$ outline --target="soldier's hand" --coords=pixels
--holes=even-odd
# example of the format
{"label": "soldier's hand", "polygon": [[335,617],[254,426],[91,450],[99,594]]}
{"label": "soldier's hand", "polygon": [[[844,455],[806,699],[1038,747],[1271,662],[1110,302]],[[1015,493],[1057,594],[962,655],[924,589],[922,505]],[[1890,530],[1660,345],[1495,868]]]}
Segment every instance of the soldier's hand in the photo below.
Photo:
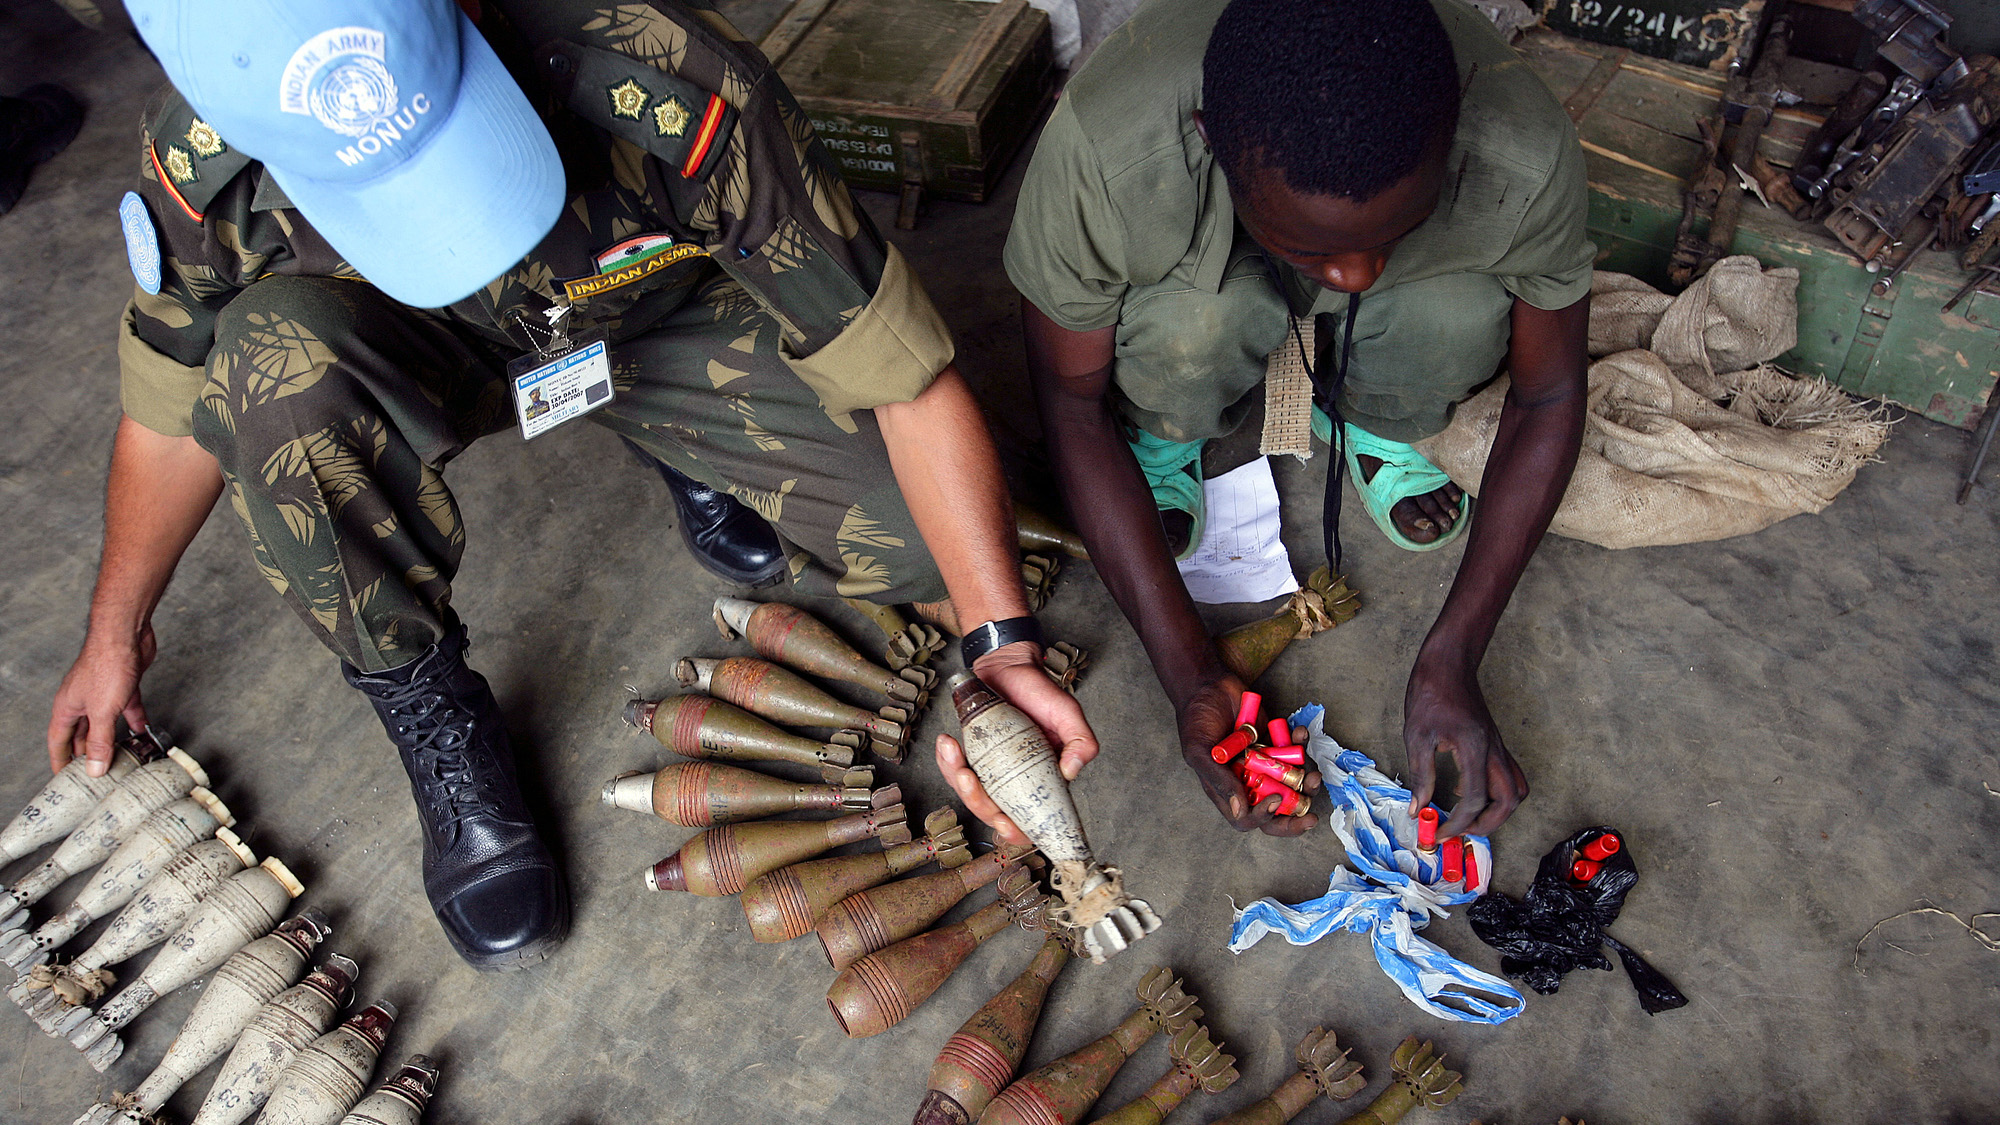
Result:
{"label": "soldier's hand", "polygon": [[91,634],[55,694],[46,740],[52,770],[60,771],[75,757],[87,757],[90,776],[102,776],[108,769],[112,758],[117,720],[121,715],[132,730],[144,730],[146,715],[140,693],[140,679],[156,654],[156,643],[150,623],[135,636],[122,641]]}

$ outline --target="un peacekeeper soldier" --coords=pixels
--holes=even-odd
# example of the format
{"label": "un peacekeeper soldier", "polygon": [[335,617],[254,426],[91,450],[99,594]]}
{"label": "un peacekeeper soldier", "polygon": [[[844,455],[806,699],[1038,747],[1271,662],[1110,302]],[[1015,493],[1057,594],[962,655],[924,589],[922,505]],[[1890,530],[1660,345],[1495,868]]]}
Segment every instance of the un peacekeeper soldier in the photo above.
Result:
{"label": "un peacekeeper soldier", "polygon": [[[485,679],[466,665],[467,635],[448,601],[465,534],[441,468],[475,438],[578,407],[661,464],[695,555],[719,574],[754,583],[788,569],[797,591],[923,603],[989,641],[979,673],[1067,741],[1073,773],[1096,749],[1078,708],[1043,672],[1020,578],[1010,506],[980,410],[953,366],[950,335],[907,265],[855,205],[805,117],[765,60],[716,14],[667,0],[600,11],[576,0],[476,4],[478,27],[446,0],[340,0],[303,4],[131,0],[135,24],[174,82],[146,117],[140,188],[122,210],[138,286],[119,333],[123,409],[107,489],[106,541],[84,649],[57,692],[48,737],[53,768],[82,753],[102,773],[116,719],[144,723],[139,680],[156,651],[149,618],[181,554],[225,487],[261,570],[374,705],[409,773],[425,836],[424,887],[453,947],[476,968],[513,969],[544,959],[567,931],[567,892],[521,798],[501,717]],[[608,340],[609,358],[559,384],[543,368],[588,356],[592,330]]]}
{"label": "un peacekeeper soldier", "polygon": [[[1585,409],[1587,298],[1594,251],[1584,235],[1586,187],[1579,143],[1561,107],[1480,14],[1455,0],[1151,0],[1075,74],[1038,142],[1005,251],[1007,271],[1022,295],[1029,364],[1055,466],[1096,567],[1141,638],[1177,714],[1184,756],[1212,800],[1235,827],[1289,835],[1311,826],[1312,818],[1274,815],[1275,796],[1251,808],[1244,787],[1207,752],[1229,729],[1243,685],[1224,669],[1177,572],[1159,507],[1189,545],[1200,541],[1199,444],[1238,425],[1293,317],[1312,317],[1325,343],[1312,369],[1316,401],[1342,430],[1349,474],[1383,532],[1407,549],[1432,549],[1470,529],[1457,578],[1408,678],[1404,733],[1416,803],[1431,800],[1438,751],[1456,756],[1462,792],[1444,834],[1488,831],[1506,819],[1528,789],[1487,709],[1476,674],[1497,620],[1561,498],[1577,457]],[[1459,402],[1504,366],[1512,381],[1480,493],[1479,519],[1468,522],[1469,499],[1407,444],[1443,429]],[[940,760],[963,794],[977,786],[954,754]]]}

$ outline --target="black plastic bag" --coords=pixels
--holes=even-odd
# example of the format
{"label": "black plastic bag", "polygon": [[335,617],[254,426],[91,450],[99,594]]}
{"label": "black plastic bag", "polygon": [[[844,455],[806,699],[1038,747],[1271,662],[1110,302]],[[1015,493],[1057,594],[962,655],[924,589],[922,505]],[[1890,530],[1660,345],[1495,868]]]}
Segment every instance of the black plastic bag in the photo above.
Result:
{"label": "black plastic bag", "polygon": [[1670,980],[1635,952],[1604,931],[1618,916],[1637,875],[1629,847],[1623,846],[1600,862],[1596,873],[1585,883],[1571,881],[1572,867],[1585,843],[1616,831],[1604,825],[1580,830],[1544,855],[1524,903],[1492,891],[1470,905],[1468,916],[1476,936],[1502,953],[1501,972],[1521,980],[1539,994],[1555,994],[1565,973],[1579,969],[1611,970],[1612,966],[1601,950],[1607,943],[1619,957],[1643,1007],[1650,1015],[1681,1007],[1689,1002]]}

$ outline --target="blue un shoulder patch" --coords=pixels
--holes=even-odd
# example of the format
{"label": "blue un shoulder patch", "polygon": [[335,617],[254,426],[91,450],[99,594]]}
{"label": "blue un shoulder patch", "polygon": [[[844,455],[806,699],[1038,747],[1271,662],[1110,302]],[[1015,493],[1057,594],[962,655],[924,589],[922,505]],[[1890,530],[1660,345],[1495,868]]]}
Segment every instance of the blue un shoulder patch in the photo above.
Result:
{"label": "blue un shoulder patch", "polygon": [[119,214],[131,269],[139,287],[149,294],[158,295],[162,284],[161,258],[156,229],[144,201],[135,191],[128,191],[120,202]]}

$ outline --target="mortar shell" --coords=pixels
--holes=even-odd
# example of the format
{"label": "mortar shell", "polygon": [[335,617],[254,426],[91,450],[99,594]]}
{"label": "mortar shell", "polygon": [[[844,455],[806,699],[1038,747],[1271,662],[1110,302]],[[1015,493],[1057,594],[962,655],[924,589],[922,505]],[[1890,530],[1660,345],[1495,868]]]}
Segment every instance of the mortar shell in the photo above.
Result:
{"label": "mortar shell", "polygon": [[812,932],[818,919],[834,904],[934,860],[940,850],[962,843],[962,831],[954,824],[941,833],[876,852],[809,861],[783,867],[753,880],[741,893],[741,903],[756,942],[788,941]]}
{"label": "mortar shell", "polygon": [[963,921],[913,937],[863,957],[840,972],[828,992],[828,1007],[845,1035],[851,1038],[870,1037],[892,1028],[925,1002],[963,963],[980,944],[1008,926],[1011,919],[1004,904],[995,902]]}
{"label": "mortar shell", "polygon": [[187,796],[197,785],[206,785],[207,775],[184,754],[174,749],[168,757],[131,770],[114,790],[100,800],[46,862],[0,895],[0,915],[34,904],[67,879],[104,861],[155,812]]}
{"label": "mortar shell", "polygon": [[335,954],[299,984],[283,992],[254,1015],[222,1065],[191,1125],[237,1125],[255,1115],[263,1106],[280,1073],[297,1054],[331,1026],[337,1012],[345,1005],[359,970],[351,960]]}
{"label": "mortar shell", "polygon": [[201,841],[169,860],[116,916],[89,948],[65,968],[80,973],[91,972],[123,961],[160,942],[179,929],[193,911],[197,902],[219,885],[256,862],[254,854],[228,829],[218,829],[212,839]]}
{"label": "mortar shell", "polygon": [[137,1110],[153,1115],[187,1080],[224,1055],[237,1040],[259,1010],[302,977],[314,950],[330,931],[323,913],[310,909],[234,953],[212,975],[156,1069],[130,1095]]}
{"label": "mortar shell", "polygon": [[260,866],[237,874],[206,894],[190,917],[136,979],[98,1009],[94,1018],[65,1033],[75,1047],[88,1052],[102,1038],[119,1030],[164,995],[221,965],[230,955],[273,928],[293,898],[304,890],[280,861],[267,857]]}
{"label": "mortar shell", "polygon": [[396,1015],[396,1006],[380,999],[301,1050],[278,1077],[259,1119],[259,1125],[335,1125],[360,1099]]}
{"label": "mortar shell", "polygon": [[[848,843],[907,831],[901,804],[827,821],[761,821],[719,826],[698,834],[675,853],[648,869],[647,884],[650,890],[684,890],[709,897],[739,893],[752,879]],[[876,792],[900,798],[899,788],[890,786]]]}
{"label": "mortar shell", "polygon": [[773,816],[799,809],[865,809],[871,806],[867,788],[828,784],[800,784],[773,778],[751,770],[705,762],[673,764],[652,774],[635,773],[622,775],[607,783],[601,796],[604,804],[635,811],[652,813],[675,824],[696,828]]}
{"label": "mortar shell", "polygon": [[689,758],[740,761],[786,761],[808,766],[849,768],[854,760],[854,748],[837,741],[819,743],[781,730],[727,702],[698,694],[688,694],[657,701],[633,700],[626,705],[625,721],[652,734],[663,747]]}
{"label": "mortar shell", "polygon": [[1245,684],[1254,684],[1297,637],[1298,625],[1289,615],[1262,619],[1232,629],[1215,639],[1216,648],[1225,666]]}
{"label": "mortar shell", "polygon": [[122,779],[140,764],[135,756],[122,748],[115,750],[106,775],[94,778],[88,776],[86,759],[75,758],[54,775],[46,786],[30,800],[0,832],[0,866],[21,858],[47,844],[63,839],[79,825],[96,804],[116,788]]}
{"label": "mortar shell", "polygon": [[196,786],[189,795],[151,813],[103,863],[87,886],[71,903],[36,931],[33,942],[42,949],[54,949],[96,920],[127,904],[167,862],[234,821],[224,805],[206,790]]}
{"label": "mortar shell", "polygon": [[818,619],[797,607],[775,603],[758,603],[731,597],[719,597],[715,603],[716,620],[726,636],[740,632],[762,657],[805,673],[866,688],[910,708],[913,716],[922,711],[929,693],[920,673],[913,680],[899,675],[868,660]]}
{"label": "mortar shell", "polygon": [[377,1090],[361,1100],[339,1125],[418,1125],[435,1088],[439,1069],[428,1056],[419,1054],[411,1057]]}
{"label": "mortar shell", "polygon": [[972,891],[997,879],[1005,866],[1001,853],[990,852],[959,868],[904,879],[845,898],[828,909],[815,927],[831,967],[841,971],[863,956],[924,931]]}
{"label": "mortar shell", "polygon": [[1081,1120],[1132,1054],[1159,1030],[1143,1009],[1130,1016],[1107,1035],[1020,1078],[995,1095],[980,1119],[983,1125],[1070,1125]]}
{"label": "mortar shell", "polygon": [[1014,505],[1019,547],[1025,552],[1058,552],[1080,561],[1090,561],[1089,553],[1080,536],[1045,514],[1017,500]]}
{"label": "mortar shell", "polygon": [[868,731],[879,753],[892,758],[899,758],[909,739],[909,711],[899,707],[885,707],[876,712],[843,703],[792,672],[768,661],[741,657],[721,659],[687,658],[676,664],[676,674],[683,686],[696,688],[774,722],[826,729]]}
{"label": "mortar shell", "polygon": [[1088,864],[1094,861],[1066,779],[1061,774],[1055,748],[1043,731],[1027,716],[970,672],[962,672],[950,680],[951,699],[959,718],[966,761],[994,801],[1051,862],[1073,861]]}
{"label": "mortar shell", "polygon": [[1039,1021],[1049,987],[1070,959],[1070,952],[1059,938],[1049,937],[1024,971],[996,994],[948,1039],[931,1066],[927,1092],[913,1125],[976,1121],[997,1093],[1011,1083]]}

